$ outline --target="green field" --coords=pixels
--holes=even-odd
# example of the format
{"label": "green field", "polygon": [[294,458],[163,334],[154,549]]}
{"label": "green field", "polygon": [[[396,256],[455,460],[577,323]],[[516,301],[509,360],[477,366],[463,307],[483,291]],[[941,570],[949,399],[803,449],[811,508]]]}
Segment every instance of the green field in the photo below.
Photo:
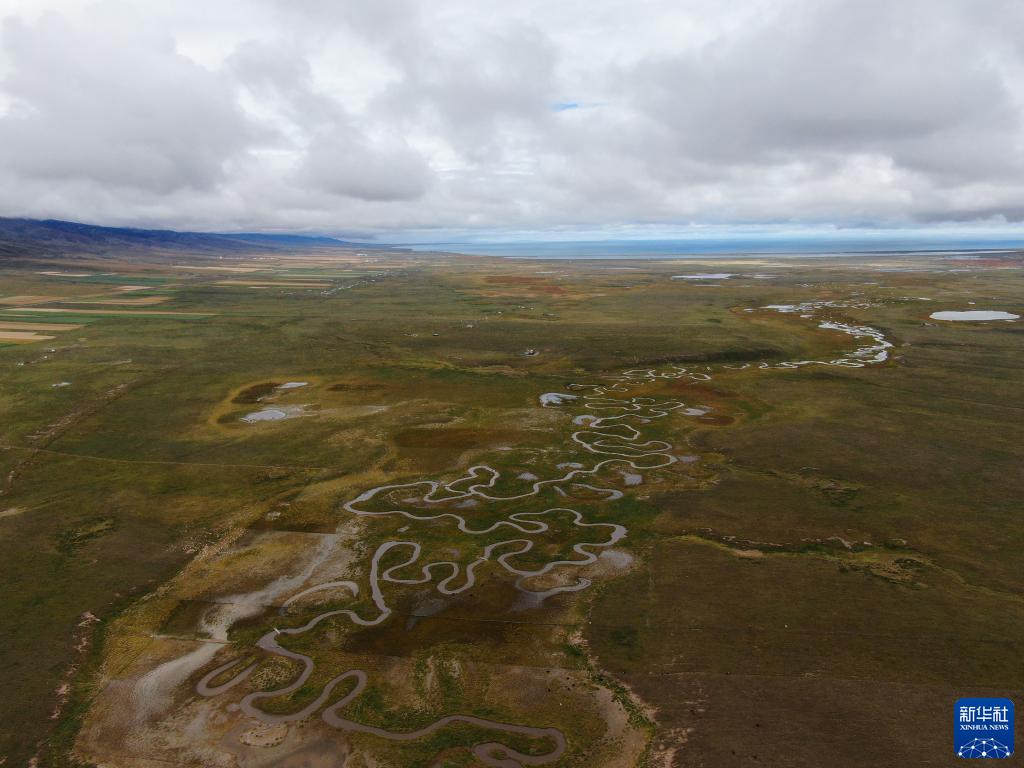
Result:
{"label": "green field", "polygon": [[[221,261],[74,261],[83,278],[39,275],[40,263],[0,265],[0,297],[50,297],[23,310],[0,303],[1,321],[82,324],[50,341],[0,347],[0,625],[6,694],[0,706],[0,765],[238,766],[479,766],[520,752],[559,766],[952,766],[948,723],[955,698],[1007,694],[1024,708],[1024,526],[1021,522],[1024,322],[949,323],[928,319],[936,309],[995,309],[1024,314],[1024,264],[1018,255],[982,259],[930,256],[701,262],[529,261],[373,252],[364,259],[266,259],[249,272],[218,271]],[[130,284],[170,298],[157,305],[77,315],[68,300],[105,300]],[[822,323],[869,326],[891,344],[884,362],[829,366],[868,342]],[[314,279],[330,288],[252,287],[218,282]],[[392,734],[431,731],[407,741],[332,723],[323,713]],[[222,686],[251,664],[249,675],[218,695],[198,695],[196,685]],[[671,279],[679,274],[735,272],[723,280]],[[636,414],[593,428],[595,417],[621,415],[625,399]],[[794,313],[764,308],[804,302],[831,302]],[[544,392],[575,396],[542,408]],[[375,572],[387,603],[372,598]],[[288,653],[267,650],[268,636]]]}

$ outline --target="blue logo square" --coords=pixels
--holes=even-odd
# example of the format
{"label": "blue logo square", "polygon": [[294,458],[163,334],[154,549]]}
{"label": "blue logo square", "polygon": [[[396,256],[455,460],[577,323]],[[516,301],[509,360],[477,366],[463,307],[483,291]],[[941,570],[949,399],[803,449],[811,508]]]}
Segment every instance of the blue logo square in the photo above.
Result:
{"label": "blue logo square", "polygon": [[954,751],[958,757],[970,759],[998,759],[1010,757],[1014,750],[1014,706],[1011,700],[1003,698],[962,698],[956,701],[954,709]]}

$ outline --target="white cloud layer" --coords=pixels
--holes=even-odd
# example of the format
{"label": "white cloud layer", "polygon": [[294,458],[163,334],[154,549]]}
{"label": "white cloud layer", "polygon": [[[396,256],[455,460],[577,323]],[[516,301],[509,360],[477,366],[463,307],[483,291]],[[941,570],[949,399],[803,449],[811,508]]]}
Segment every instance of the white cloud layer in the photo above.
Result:
{"label": "white cloud layer", "polygon": [[0,0],[0,214],[199,229],[265,229],[361,233],[572,230],[609,231],[688,224],[915,225],[932,221],[1024,220],[1024,5],[1018,0],[633,0],[523,0],[511,4],[473,0],[174,0]]}

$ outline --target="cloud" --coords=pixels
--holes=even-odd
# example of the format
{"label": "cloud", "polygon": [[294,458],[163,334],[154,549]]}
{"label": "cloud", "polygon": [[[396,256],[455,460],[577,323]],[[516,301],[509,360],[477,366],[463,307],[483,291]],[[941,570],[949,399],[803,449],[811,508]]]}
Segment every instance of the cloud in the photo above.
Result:
{"label": "cloud", "polygon": [[380,232],[600,228],[772,222],[891,225],[998,218],[1021,220],[1024,207],[1024,8],[1012,0],[749,0],[738,4],[696,0],[652,0],[630,5],[604,0],[479,5],[471,0],[341,0],[296,3],[274,0],[174,3],[7,0],[0,35],[0,213],[178,227]]}
{"label": "cloud", "polygon": [[431,180],[430,168],[419,154],[399,142],[390,144],[382,142],[369,143],[364,139],[348,137],[324,136],[314,140],[307,151],[300,179],[328,193],[357,198],[368,201],[415,201],[424,194]]}
{"label": "cloud", "polygon": [[768,21],[705,48],[676,55],[654,57],[621,76],[621,84],[639,113],[654,120],[678,154],[725,164],[747,162],[776,165],[792,160],[826,161],[861,154],[888,156],[903,170],[967,179],[1020,168],[1022,156],[1015,142],[1021,134],[1020,114],[994,58],[980,55],[971,34],[971,19],[950,4],[909,0],[897,4],[874,0],[853,3],[826,0],[791,8]]}
{"label": "cloud", "polygon": [[0,122],[0,167],[17,178],[60,184],[88,181],[109,189],[119,188],[127,198],[141,190],[163,195],[184,188],[206,190],[228,179],[228,165],[255,137],[236,103],[232,83],[177,53],[173,37],[138,17],[127,31],[113,22],[122,9],[100,5],[87,23],[70,21],[58,15],[48,15],[31,24],[12,19],[4,21],[1,39],[12,69],[2,86],[12,106]]}

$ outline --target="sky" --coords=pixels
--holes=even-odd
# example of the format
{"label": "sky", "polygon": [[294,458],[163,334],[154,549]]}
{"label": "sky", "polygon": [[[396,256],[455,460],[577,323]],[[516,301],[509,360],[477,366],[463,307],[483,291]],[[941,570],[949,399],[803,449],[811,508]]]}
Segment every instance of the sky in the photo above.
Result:
{"label": "sky", "polygon": [[409,241],[478,238],[666,237],[685,232],[853,228],[1024,231],[1024,4],[1017,0],[522,0],[173,0],[0,0],[0,216],[53,217],[104,224],[203,230],[309,232]]}

